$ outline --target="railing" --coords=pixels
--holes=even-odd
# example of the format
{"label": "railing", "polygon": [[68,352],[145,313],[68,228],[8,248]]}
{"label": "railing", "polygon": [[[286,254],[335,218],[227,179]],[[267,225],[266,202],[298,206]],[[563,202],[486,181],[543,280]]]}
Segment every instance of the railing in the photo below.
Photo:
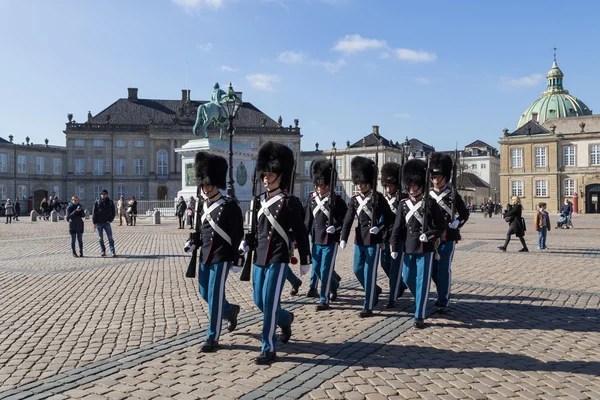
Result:
{"label": "railing", "polygon": [[[137,205],[138,217],[143,218],[152,216],[157,209],[160,213],[162,217],[177,218],[175,213],[176,211],[177,200],[138,200]],[[250,209],[250,201],[248,200],[238,201],[243,215]]]}

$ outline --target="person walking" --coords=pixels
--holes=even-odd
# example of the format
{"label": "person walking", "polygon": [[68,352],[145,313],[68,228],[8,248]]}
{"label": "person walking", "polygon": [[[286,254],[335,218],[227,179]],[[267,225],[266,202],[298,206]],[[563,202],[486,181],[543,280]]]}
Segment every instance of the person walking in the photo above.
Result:
{"label": "person walking", "polygon": [[121,195],[118,201],[117,205],[117,209],[119,217],[119,222],[120,220],[119,226],[122,226],[123,217],[125,220],[127,226],[128,224],[128,219],[126,211],[126,203],[123,195]]}
{"label": "person walking", "polygon": [[47,199],[45,198],[44,197],[40,203],[40,205],[41,217],[46,220],[48,220],[49,213],[48,208],[49,210],[49,205]]}
{"label": "person walking", "polygon": [[192,196],[191,195],[187,204],[187,211],[189,218],[189,222],[190,226],[189,229],[193,229],[194,225],[195,211],[196,203],[196,199]]}
{"label": "person walking", "polygon": [[97,229],[102,258],[106,255],[106,249],[103,237],[103,232],[106,231],[107,236],[109,243],[109,247],[113,257],[116,257],[114,242],[112,232],[111,224],[115,217],[115,206],[113,201],[108,196],[107,190],[102,190],[100,199],[97,199],[94,204],[92,213],[93,217],[93,225],[95,229]]}
{"label": "person walking", "polygon": [[131,196],[131,197],[128,203],[127,210],[127,214],[129,218],[129,222],[128,225],[131,226],[135,226],[136,224],[137,212],[137,201],[136,201],[134,196]]}
{"label": "person walking", "polygon": [[[83,244],[84,222],[85,213],[79,202],[79,198],[77,196],[73,196],[66,210],[66,219],[69,223],[69,232],[71,236],[71,246],[73,257],[79,257],[83,258]],[[79,246],[79,256],[77,255],[75,246],[76,238]]]}
{"label": "person walking", "polygon": [[571,218],[572,218],[573,207],[571,202],[566,198],[565,198],[560,210],[561,214],[564,218],[564,222],[561,226],[562,229],[568,229],[573,227]]}
{"label": "person walking", "polygon": [[10,199],[7,199],[7,201],[5,205],[5,212],[6,220],[5,224],[13,223],[12,222],[12,217],[14,216],[15,212],[14,206],[11,202]]}
{"label": "person walking", "polygon": [[185,201],[183,196],[179,196],[179,200],[175,208],[176,208],[176,214],[179,220],[179,225],[178,229],[184,229],[185,227],[185,215],[187,207],[187,205]]}
{"label": "person walking", "polygon": [[524,219],[522,217],[522,211],[521,200],[519,196],[513,196],[511,199],[511,206],[509,210],[505,212],[504,217],[509,226],[504,245],[497,248],[505,252],[513,234],[518,237],[523,247],[519,252],[527,252],[529,251],[525,242],[524,237],[526,228]]}
{"label": "person walking", "polygon": [[21,210],[20,202],[16,198],[14,206],[15,210],[15,214],[13,218],[15,221],[19,221],[19,218]]}
{"label": "person walking", "polygon": [[547,204],[544,202],[540,202],[538,205],[539,209],[534,218],[534,224],[535,228],[538,233],[538,249],[547,249],[546,242],[547,232],[551,230],[551,225],[549,215],[546,210]]}

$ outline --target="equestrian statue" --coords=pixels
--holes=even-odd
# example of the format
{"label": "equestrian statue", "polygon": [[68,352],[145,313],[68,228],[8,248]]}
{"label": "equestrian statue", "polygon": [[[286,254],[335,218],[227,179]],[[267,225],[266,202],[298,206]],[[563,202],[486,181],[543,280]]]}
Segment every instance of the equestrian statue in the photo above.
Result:
{"label": "equestrian statue", "polygon": [[199,106],[197,110],[197,116],[196,121],[193,127],[193,132],[195,136],[199,136],[198,128],[202,126],[204,138],[208,138],[208,134],[207,129],[213,121],[220,130],[220,138],[222,141],[224,127],[227,127],[228,123],[227,113],[226,112],[221,104],[222,99],[226,96],[226,92],[220,88],[219,84],[215,83],[210,101]]}

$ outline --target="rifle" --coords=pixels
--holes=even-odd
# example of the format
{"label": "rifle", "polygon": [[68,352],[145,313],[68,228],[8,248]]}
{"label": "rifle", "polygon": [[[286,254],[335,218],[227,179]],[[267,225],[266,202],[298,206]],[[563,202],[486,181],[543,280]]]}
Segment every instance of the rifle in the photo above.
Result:
{"label": "rifle", "polygon": [[335,189],[337,185],[337,180],[336,159],[336,155],[335,140],[332,144],[332,152],[330,157],[332,165],[330,180],[330,196],[329,200],[330,208],[330,213],[329,224],[334,226],[335,220],[334,221],[335,216],[335,204],[336,198],[335,194]]}
{"label": "rifle", "polygon": [[457,169],[458,151],[456,146],[452,173],[451,183],[452,187],[452,194],[451,215],[451,219],[454,220],[456,211],[456,200],[457,190],[456,186],[457,174]]}
{"label": "rifle", "polygon": [[[298,263],[298,259],[294,256],[294,242],[293,233],[289,231],[289,248],[290,262],[292,265],[296,265]],[[295,158],[294,163],[291,180],[289,191],[289,194],[293,196],[295,180],[297,163],[297,158]]]}
{"label": "rifle", "polygon": [[256,192],[257,181],[256,172],[256,166],[255,166],[252,178],[252,200],[250,206],[251,214],[249,231],[245,234],[244,239],[248,245],[249,250],[245,258],[243,268],[240,277],[240,281],[250,281],[251,271],[254,261],[257,244],[257,229],[258,231],[257,222],[258,207],[261,202],[257,199]]}
{"label": "rifle", "polygon": [[377,178],[378,164],[378,146],[375,155],[375,168],[372,186],[372,192],[373,190],[372,197],[372,209],[371,227],[372,229],[375,225],[375,214],[377,206],[377,191],[376,193],[377,188],[378,176]]}
{"label": "rifle", "polygon": [[423,189],[422,207],[423,213],[423,220],[422,233],[425,233],[428,229],[428,203],[430,196],[430,182],[431,178],[430,173],[430,164],[431,158],[429,154],[426,157],[427,162],[426,163],[425,183]]}

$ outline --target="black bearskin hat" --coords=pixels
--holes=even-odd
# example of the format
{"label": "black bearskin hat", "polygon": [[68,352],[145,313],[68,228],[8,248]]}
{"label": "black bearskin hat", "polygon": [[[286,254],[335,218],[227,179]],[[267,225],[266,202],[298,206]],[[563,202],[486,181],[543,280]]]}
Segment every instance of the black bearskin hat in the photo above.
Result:
{"label": "black bearskin hat", "polygon": [[324,159],[314,160],[311,165],[310,171],[311,175],[311,179],[314,186],[323,184],[329,185],[331,180],[332,167],[332,163],[328,160]]}
{"label": "black bearskin hat", "polygon": [[427,164],[425,161],[418,159],[411,159],[405,163],[403,168],[402,175],[402,183],[404,190],[408,191],[409,185],[411,184],[415,184],[421,188],[425,187],[425,183],[426,175]]}
{"label": "black bearskin hat", "polygon": [[280,186],[281,190],[288,189],[291,183],[291,177],[294,165],[294,155],[292,150],[288,147],[282,144],[270,141],[262,145],[258,152],[256,167],[257,172],[262,181],[265,172],[269,172],[276,173],[280,180]]}
{"label": "black bearskin hat", "polygon": [[434,152],[431,156],[430,166],[431,170],[431,176],[437,175],[441,175],[445,177],[448,182],[452,173],[453,163],[452,159],[449,155],[441,153]]}
{"label": "black bearskin hat", "polygon": [[217,155],[205,152],[197,152],[195,159],[195,169],[197,181],[197,185],[211,185],[216,186],[222,189],[226,189],[226,176],[228,168],[228,164],[225,158]]}
{"label": "black bearskin hat", "polygon": [[382,166],[381,173],[381,183],[383,186],[390,185],[394,185],[398,186],[400,183],[399,179],[400,177],[400,168],[401,168],[399,164],[394,162],[387,162]]}
{"label": "black bearskin hat", "polygon": [[372,184],[377,172],[375,164],[373,160],[361,156],[357,156],[352,159],[351,164],[352,181],[354,185],[359,183],[363,184]]}

